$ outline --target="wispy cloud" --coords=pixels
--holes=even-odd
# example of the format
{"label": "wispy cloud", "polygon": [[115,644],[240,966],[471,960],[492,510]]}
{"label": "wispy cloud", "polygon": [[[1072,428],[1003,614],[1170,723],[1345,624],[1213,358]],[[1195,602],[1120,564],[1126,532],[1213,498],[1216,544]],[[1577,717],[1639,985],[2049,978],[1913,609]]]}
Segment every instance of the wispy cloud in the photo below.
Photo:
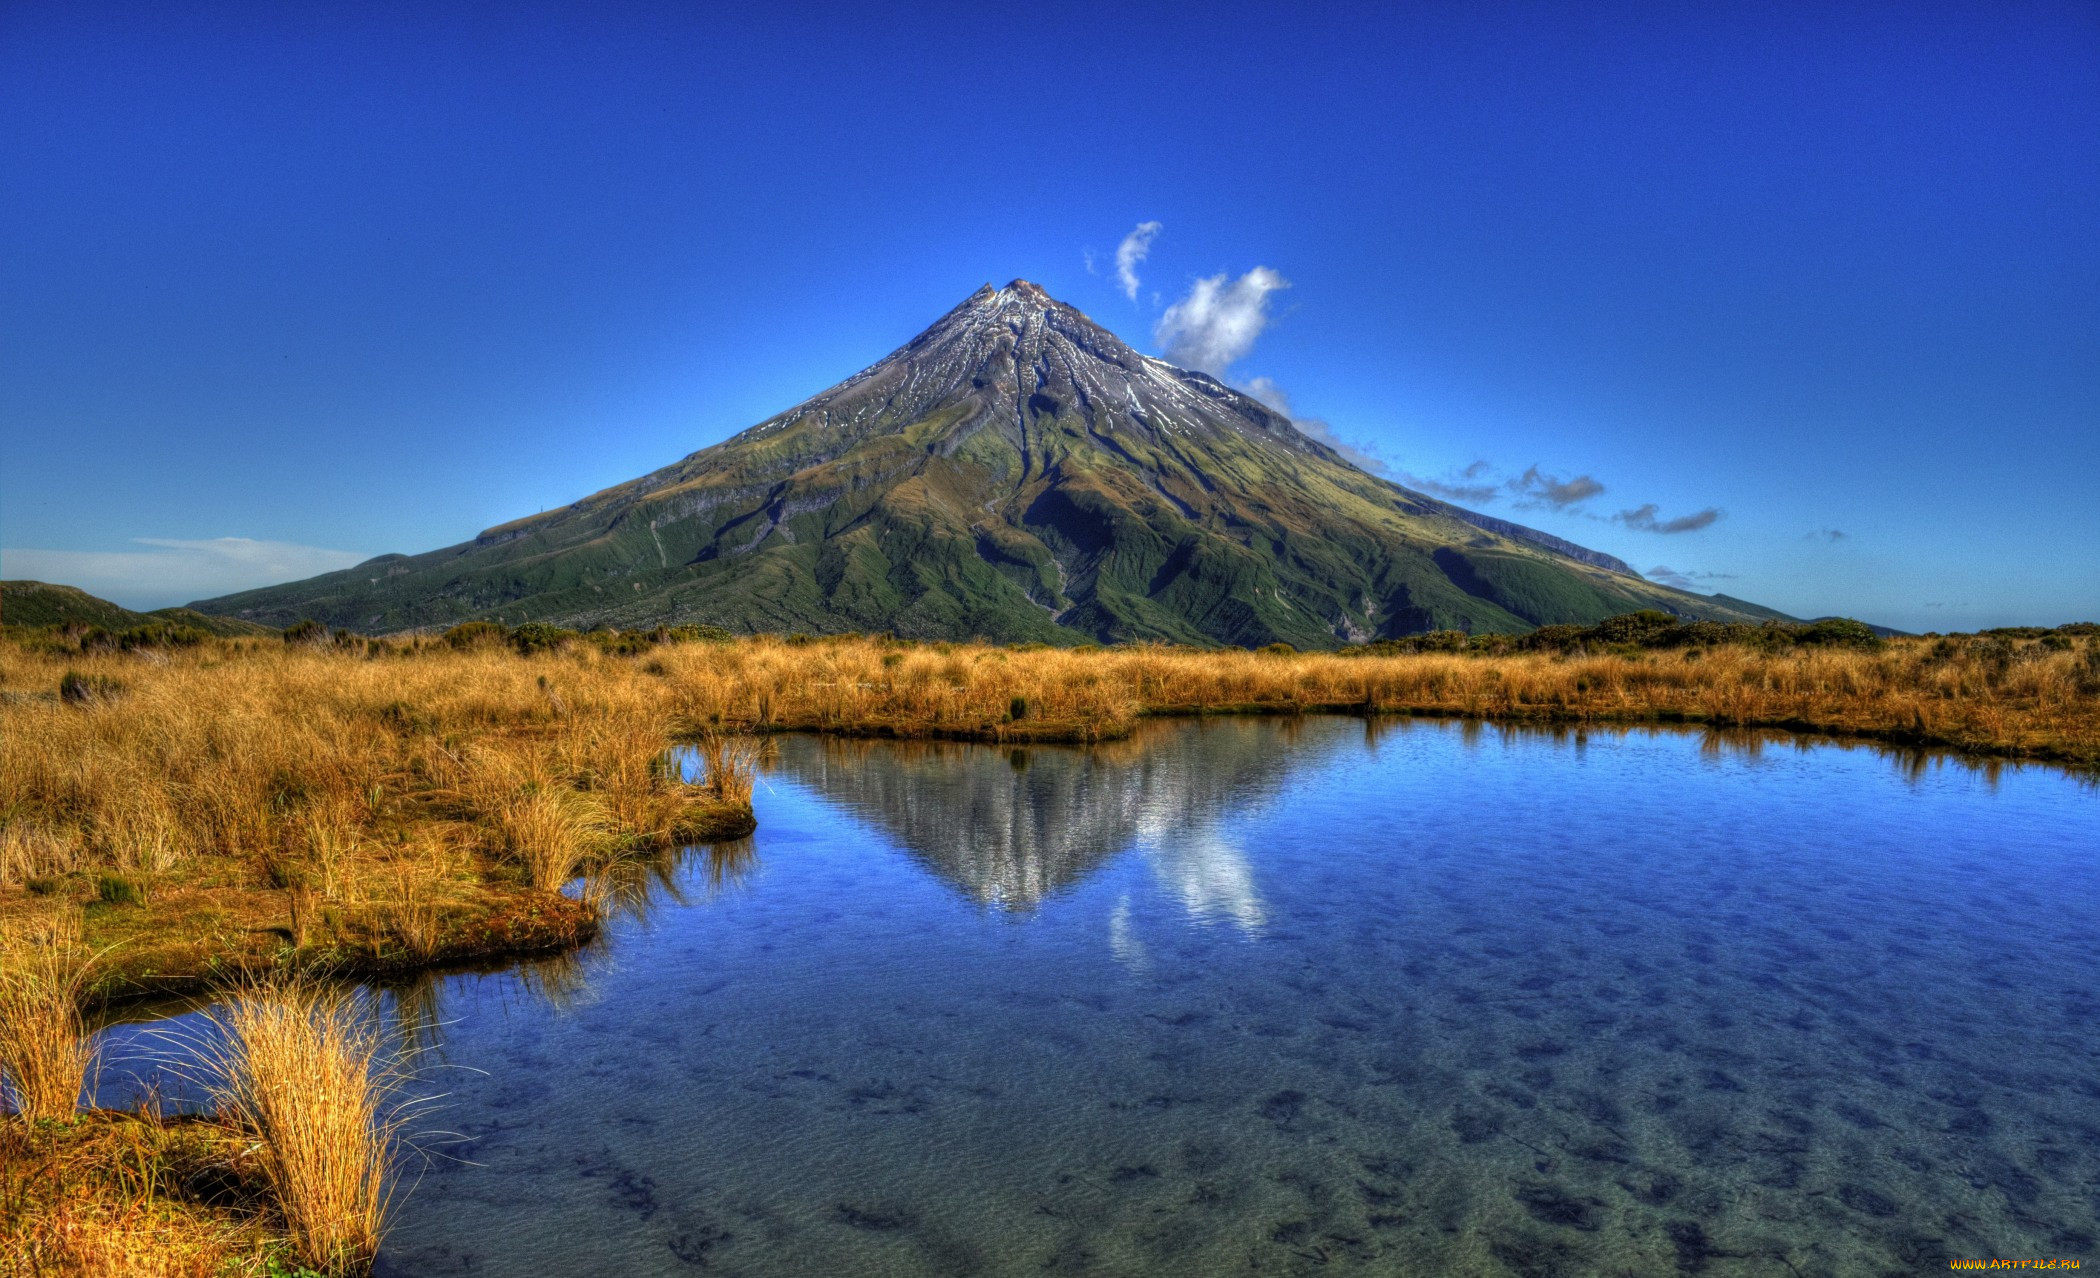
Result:
{"label": "wispy cloud", "polygon": [[1294,411],[1288,393],[1270,377],[1256,377],[1238,385],[1239,389],[1291,420],[1293,425],[1303,434],[1333,449],[1354,465],[1376,474],[1388,475],[1392,473],[1390,465],[1368,445],[1344,440],[1323,418],[1298,416]]}
{"label": "wispy cloud", "polygon": [[1695,571],[1678,571],[1664,565],[1658,565],[1647,570],[1644,575],[1652,580],[1684,590],[1695,590],[1704,582],[1737,579],[1735,574]]}
{"label": "wispy cloud", "polygon": [[1653,502],[1634,509],[1621,511],[1611,520],[1631,529],[1668,535],[1698,531],[1711,525],[1723,516],[1724,512],[1716,508],[1709,507],[1687,515],[1664,520],[1659,517],[1659,507]]}
{"label": "wispy cloud", "polygon": [[1115,256],[1117,280],[1128,298],[1135,302],[1141,282],[1135,268],[1148,257],[1152,241],[1162,229],[1162,223],[1155,220],[1140,223],[1119,243]]}
{"label": "wispy cloud", "polygon": [[273,541],[228,537],[202,540],[136,538],[130,543],[147,549],[114,551],[76,551],[0,547],[0,576],[72,585],[127,606],[148,609],[302,578],[350,567],[370,557],[361,553]]}
{"label": "wispy cloud", "polygon": [[1650,503],[1606,517],[1585,508],[1586,504],[1608,491],[1605,484],[1586,472],[1566,479],[1533,465],[1520,474],[1504,479],[1487,460],[1476,460],[1462,470],[1438,479],[1402,473],[1402,482],[1429,494],[1472,506],[1488,505],[1507,492],[1518,510],[1546,511],[1620,525],[1634,530],[1666,534],[1692,532],[1709,526],[1725,515],[1721,509],[1709,507],[1686,516],[1662,519],[1657,504]]}
{"label": "wispy cloud", "polygon": [[1444,478],[1433,478],[1404,474],[1400,478],[1409,486],[1448,500],[1473,505],[1489,504],[1498,499],[1502,491],[1501,484],[1492,477],[1490,464],[1484,460],[1476,460],[1461,470]]}
{"label": "wispy cloud", "polygon": [[1265,405],[1286,416],[1293,416],[1292,406],[1288,394],[1273,379],[1266,377],[1256,377],[1240,384],[1239,388]]}
{"label": "wispy cloud", "polygon": [[1154,335],[1170,362],[1222,377],[1225,369],[1250,351],[1269,322],[1268,295],[1290,286],[1287,280],[1271,268],[1257,266],[1235,281],[1223,274],[1196,280],[1187,295],[1167,308],[1155,327]]}
{"label": "wispy cloud", "polygon": [[1604,484],[1585,473],[1565,480],[1541,471],[1538,466],[1532,465],[1521,475],[1506,482],[1507,489],[1518,495],[1520,507],[1567,510],[1606,492]]}

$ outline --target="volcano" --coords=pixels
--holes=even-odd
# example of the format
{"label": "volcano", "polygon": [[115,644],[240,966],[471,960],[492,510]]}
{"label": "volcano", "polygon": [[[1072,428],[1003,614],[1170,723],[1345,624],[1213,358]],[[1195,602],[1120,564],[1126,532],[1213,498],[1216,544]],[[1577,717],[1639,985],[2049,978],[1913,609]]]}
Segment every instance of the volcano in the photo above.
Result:
{"label": "volcano", "polygon": [[636,627],[701,621],[743,632],[892,632],[905,637],[1061,642],[1141,640],[1317,648],[1438,629],[1512,633],[1655,607],[1690,619],[1761,620],[1780,615],[1741,601],[1674,590],[1639,578],[1624,562],[1525,527],[1465,510],[1366,473],[1262,403],[1208,376],[1138,353],[1082,313],[1022,280],[982,288],[887,358],[791,409],[662,469],[551,511],[486,530],[470,542],[418,555],[384,555],[345,571],[191,604],[199,611],[281,626],[306,618],[373,633],[446,626],[468,619]]}

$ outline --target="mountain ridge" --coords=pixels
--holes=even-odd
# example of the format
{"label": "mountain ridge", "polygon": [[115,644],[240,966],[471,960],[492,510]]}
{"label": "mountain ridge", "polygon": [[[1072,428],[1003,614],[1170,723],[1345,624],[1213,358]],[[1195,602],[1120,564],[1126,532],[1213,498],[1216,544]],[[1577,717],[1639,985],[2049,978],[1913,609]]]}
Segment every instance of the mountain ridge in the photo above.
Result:
{"label": "mountain ridge", "polygon": [[1647,608],[1719,620],[1761,620],[1772,614],[1645,581],[1614,557],[1416,492],[1363,471],[1269,407],[1207,375],[1142,354],[1032,283],[980,288],[918,335],[855,375],[713,446],[559,508],[487,528],[470,541],[420,555],[387,555],[315,579],[199,601],[192,607],[282,626],[303,617],[380,633],[480,619],[626,626],[702,620],[738,630],[889,630],[912,636],[1068,643],[1133,639],[1323,647],[1438,628],[1511,632]]}
{"label": "mountain ridge", "polygon": [[271,628],[220,615],[208,615],[182,606],[143,611],[129,609],[74,586],[26,579],[0,580],[0,627],[28,630],[72,627],[93,628],[114,632],[157,625],[192,628],[225,637],[273,634]]}

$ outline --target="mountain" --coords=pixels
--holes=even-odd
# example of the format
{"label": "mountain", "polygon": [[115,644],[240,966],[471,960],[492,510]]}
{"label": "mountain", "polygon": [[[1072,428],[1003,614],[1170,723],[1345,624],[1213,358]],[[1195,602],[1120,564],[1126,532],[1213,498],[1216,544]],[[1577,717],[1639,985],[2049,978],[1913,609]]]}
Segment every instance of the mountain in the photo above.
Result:
{"label": "mountain", "polygon": [[24,580],[0,581],[0,625],[27,629],[70,626],[91,627],[117,632],[159,623],[191,627],[224,636],[271,634],[270,628],[227,616],[208,615],[185,608],[165,608],[142,613],[130,610],[71,586]]}
{"label": "mountain", "polygon": [[417,556],[388,555],[310,580],[201,601],[194,608],[282,626],[306,617],[370,632],[442,626],[473,618],[624,627],[699,620],[743,631],[893,631],[902,635],[1064,643],[1148,638],[1194,643],[1318,647],[1435,629],[1510,632],[1652,608],[1705,619],[1756,620],[1764,612],[1646,582],[1619,561],[1519,525],[1466,511],[1363,472],[1261,403],[1207,376],[1143,355],[1026,280],[985,286],[903,347],[842,383],[717,445],[566,507],[489,529],[470,542]]}

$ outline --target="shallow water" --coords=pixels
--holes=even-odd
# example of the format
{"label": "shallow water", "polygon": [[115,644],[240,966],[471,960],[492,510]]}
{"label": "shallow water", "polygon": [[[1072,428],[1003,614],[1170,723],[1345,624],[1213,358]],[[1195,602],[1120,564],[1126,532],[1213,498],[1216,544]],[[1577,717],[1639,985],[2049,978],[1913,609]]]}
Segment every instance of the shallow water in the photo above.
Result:
{"label": "shallow water", "polygon": [[758,835],[680,860],[582,961],[432,982],[404,1000],[450,1066],[425,1075],[448,1096],[436,1123],[461,1133],[403,1201],[381,1266],[387,1274],[1522,1274],[1856,1275],[1944,1270],[1949,1257],[2100,1257],[2099,793],[2053,769],[1984,769],[1840,746],[1673,732],[1542,734],[1447,723],[1317,719],[1177,722],[1098,750],[787,740],[758,794]]}

